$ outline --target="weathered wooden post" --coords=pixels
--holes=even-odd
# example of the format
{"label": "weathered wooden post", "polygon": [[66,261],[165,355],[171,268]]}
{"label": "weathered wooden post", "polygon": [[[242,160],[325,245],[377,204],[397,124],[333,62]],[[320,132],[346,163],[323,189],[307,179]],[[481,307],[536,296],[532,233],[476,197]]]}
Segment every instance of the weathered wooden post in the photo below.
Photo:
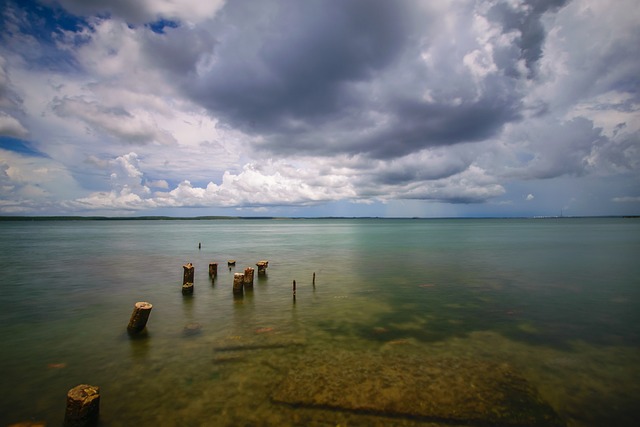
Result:
{"label": "weathered wooden post", "polygon": [[96,386],[81,384],[68,391],[66,409],[64,423],[64,427],[87,427],[96,425],[99,417],[100,392],[100,388]]}
{"label": "weathered wooden post", "polygon": [[243,293],[244,275],[243,273],[234,273],[233,288],[233,290],[234,294],[238,294]]}
{"label": "weathered wooden post", "polygon": [[217,276],[217,270],[218,264],[214,262],[209,264],[209,277],[214,278]]}
{"label": "weathered wooden post", "polygon": [[314,271],[313,273],[312,283],[315,287],[315,282],[316,274]]}
{"label": "weathered wooden post", "polygon": [[268,266],[268,261],[266,260],[260,260],[262,261],[258,261],[256,264],[258,267],[258,275],[262,275],[266,274],[266,269]]}
{"label": "weathered wooden post", "polygon": [[138,333],[142,331],[145,327],[149,317],[151,310],[153,306],[148,302],[136,302],[127,328],[130,333]]}
{"label": "weathered wooden post", "polygon": [[183,278],[183,284],[186,283],[194,283],[194,267],[191,263],[187,263],[187,264],[183,266],[184,271]]}
{"label": "weathered wooden post", "polygon": [[251,267],[247,267],[244,271],[243,283],[245,287],[251,288],[253,287],[254,279],[254,272],[255,270]]}
{"label": "weathered wooden post", "polygon": [[295,305],[296,301],[296,282],[297,281],[293,280],[292,289],[292,294],[293,302]]}
{"label": "weathered wooden post", "polygon": [[182,285],[182,294],[185,295],[189,295],[193,294],[194,287],[193,283],[186,283]]}
{"label": "weathered wooden post", "polygon": [[184,271],[183,278],[182,292],[184,296],[185,295],[193,294],[194,286],[194,267],[191,262],[183,266]]}

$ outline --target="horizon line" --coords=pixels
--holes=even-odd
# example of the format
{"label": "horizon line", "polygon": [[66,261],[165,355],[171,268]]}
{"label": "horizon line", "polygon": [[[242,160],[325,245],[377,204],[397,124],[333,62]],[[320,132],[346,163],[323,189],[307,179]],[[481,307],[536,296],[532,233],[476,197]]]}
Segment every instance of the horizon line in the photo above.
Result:
{"label": "horizon line", "polygon": [[26,221],[30,220],[37,221],[61,221],[84,220],[88,221],[93,220],[171,220],[288,220],[301,220],[308,219],[312,220],[349,219],[374,219],[407,220],[464,219],[560,219],[593,218],[640,218],[640,215],[578,215],[574,216],[556,215],[510,216],[467,216],[435,217],[421,217],[417,216],[409,217],[361,216],[234,216],[216,215],[194,216],[145,215],[133,216],[57,215],[4,215],[0,214],[0,221]]}

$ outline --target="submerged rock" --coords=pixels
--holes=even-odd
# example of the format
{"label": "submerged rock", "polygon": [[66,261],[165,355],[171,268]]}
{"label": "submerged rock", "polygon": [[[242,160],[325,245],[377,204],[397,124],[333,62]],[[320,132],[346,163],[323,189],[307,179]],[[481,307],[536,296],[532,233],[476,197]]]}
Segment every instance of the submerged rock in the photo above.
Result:
{"label": "submerged rock", "polygon": [[296,406],[324,408],[435,422],[456,423],[472,425],[512,426],[561,426],[565,424],[529,383],[508,365],[485,361],[451,358],[413,358],[341,352],[337,355],[334,351],[331,355],[310,355],[301,359],[289,372],[272,396],[274,402]]}
{"label": "submerged rock", "polygon": [[65,363],[59,362],[61,363],[50,363],[46,366],[50,369],[61,369],[66,368],[67,364]]}
{"label": "submerged rock", "polygon": [[202,330],[202,324],[193,322],[186,325],[183,329],[183,336],[187,337],[201,334]]}

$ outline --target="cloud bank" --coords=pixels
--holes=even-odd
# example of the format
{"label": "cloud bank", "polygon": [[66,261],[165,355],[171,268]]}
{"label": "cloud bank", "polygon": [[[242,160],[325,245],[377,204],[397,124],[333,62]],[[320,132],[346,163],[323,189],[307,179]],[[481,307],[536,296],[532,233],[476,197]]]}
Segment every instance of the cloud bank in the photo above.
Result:
{"label": "cloud bank", "polygon": [[44,0],[27,5],[9,0],[2,9],[0,60],[0,213],[180,213],[191,207],[206,213],[236,209],[265,213],[325,214],[336,203],[350,204],[355,212],[376,215],[409,201],[419,202],[421,215],[509,215],[553,213],[564,207],[576,214],[639,214],[640,118],[638,92],[640,60],[634,49],[640,44],[639,11],[632,0],[607,4],[594,0],[390,1],[299,1],[289,0],[205,2],[93,0]]}

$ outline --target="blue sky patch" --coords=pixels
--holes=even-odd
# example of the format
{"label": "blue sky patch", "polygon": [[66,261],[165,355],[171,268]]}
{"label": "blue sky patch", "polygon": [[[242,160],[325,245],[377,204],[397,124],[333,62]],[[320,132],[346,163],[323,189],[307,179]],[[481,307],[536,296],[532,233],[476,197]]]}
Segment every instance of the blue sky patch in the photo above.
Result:
{"label": "blue sky patch", "polygon": [[164,34],[165,32],[165,28],[175,28],[179,27],[179,23],[175,21],[170,20],[160,19],[160,20],[147,24],[148,27],[154,32],[160,34]]}
{"label": "blue sky patch", "polygon": [[31,156],[40,157],[49,157],[41,152],[32,148],[27,141],[22,140],[13,138],[0,136],[0,148],[3,149],[14,152]]}

